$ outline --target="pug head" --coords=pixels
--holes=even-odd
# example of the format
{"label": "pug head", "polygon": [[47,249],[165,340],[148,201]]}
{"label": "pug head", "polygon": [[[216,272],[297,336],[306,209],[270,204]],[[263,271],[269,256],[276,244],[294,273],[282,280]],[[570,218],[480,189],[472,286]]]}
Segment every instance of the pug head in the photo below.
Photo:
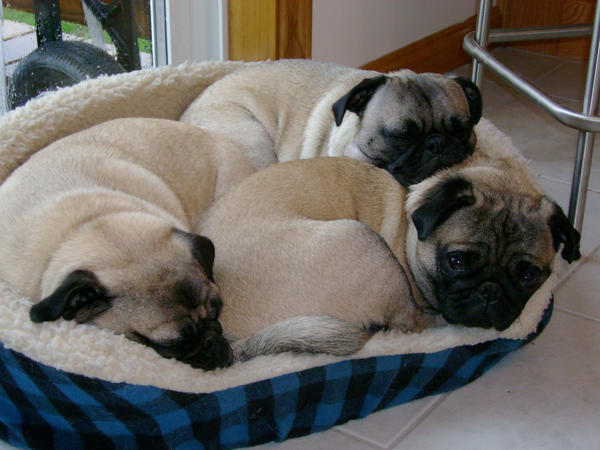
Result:
{"label": "pug head", "polygon": [[482,104],[480,91],[474,83],[462,77],[453,78],[433,73],[418,74],[405,70],[363,80],[333,105],[333,112],[337,126],[341,125],[345,114],[349,111],[358,115],[360,119],[359,131],[354,139],[352,155],[388,171],[404,186],[415,184],[443,169],[463,161],[474,152],[476,139],[472,128],[481,118]]}
{"label": "pug head", "polygon": [[44,275],[41,300],[30,308],[30,317],[33,322],[53,321],[58,319],[73,320],[111,330],[130,339],[151,347],[164,357],[176,359],[195,367],[207,370],[230,365],[232,361],[232,350],[223,336],[218,317],[222,303],[212,275],[214,248],[210,240],[201,236],[174,229],[163,223],[153,223],[152,219],[139,221],[114,217],[110,220],[98,221],[85,227],[58,249]]}
{"label": "pug head", "polygon": [[457,174],[443,178],[427,190],[410,210],[411,226],[407,243],[407,255],[411,269],[426,299],[449,323],[477,327],[505,330],[518,318],[530,297],[550,275],[555,254],[562,245],[561,256],[570,263],[580,257],[579,246],[580,237],[557,204],[540,194],[521,191],[498,174],[484,170],[477,176],[473,177]]}

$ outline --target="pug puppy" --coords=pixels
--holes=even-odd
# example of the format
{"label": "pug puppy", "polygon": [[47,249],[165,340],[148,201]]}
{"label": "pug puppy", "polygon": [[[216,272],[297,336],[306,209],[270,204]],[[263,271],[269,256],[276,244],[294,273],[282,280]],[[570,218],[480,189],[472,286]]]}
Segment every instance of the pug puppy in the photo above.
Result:
{"label": "pug puppy", "polygon": [[55,321],[61,318],[96,325],[152,347],[160,354],[206,370],[226,366],[232,362],[231,348],[222,335],[218,317],[222,302],[212,274],[214,247],[207,238],[192,233],[199,215],[219,196],[253,171],[247,157],[231,142],[180,122],[157,119],[117,119],[93,127],[56,141],[32,156],[0,185],[0,277],[35,303],[29,312],[33,322]]}
{"label": "pug puppy", "polygon": [[555,253],[562,246],[561,256],[570,263],[579,257],[579,233],[573,228],[558,205],[544,195],[517,158],[492,156],[481,150],[464,162],[415,185],[410,195],[389,173],[366,163],[346,158],[319,158],[277,164],[255,173],[215,203],[208,211],[199,231],[213,241],[217,249],[213,272],[224,302],[221,319],[225,332],[238,342],[234,345],[241,361],[258,355],[288,351],[322,352],[343,355],[356,352],[375,331],[392,329],[415,333],[425,328],[448,323],[503,330],[510,326],[519,316],[529,298],[551,273]]}
{"label": "pug puppy", "polygon": [[475,144],[474,126],[481,118],[482,108],[480,92],[476,85],[462,77],[453,78],[431,73],[418,74],[406,69],[386,74],[308,60],[279,60],[251,65],[230,74],[210,85],[185,111],[180,120],[234,139],[246,151],[255,169],[263,168],[276,162],[323,156],[345,156],[368,162],[389,171],[404,187],[416,183],[444,168],[460,162],[472,154]]}

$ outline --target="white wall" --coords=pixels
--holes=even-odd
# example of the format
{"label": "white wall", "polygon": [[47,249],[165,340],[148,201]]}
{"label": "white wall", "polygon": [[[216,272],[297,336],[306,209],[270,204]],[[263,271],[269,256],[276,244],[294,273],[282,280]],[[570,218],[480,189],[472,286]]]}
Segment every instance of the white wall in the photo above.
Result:
{"label": "white wall", "polygon": [[[474,0],[313,0],[312,37],[312,59],[329,61],[357,67],[452,25],[459,23],[476,14],[478,1]],[[176,64],[184,61],[219,60],[228,54],[226,23],[227,0],[166,0],[169,19],[169,63]]]}
{"label": "white wall", "polygon": [[459,23],[476,14],[478,2],[474,0],[313,0],[312,37],[312,58],[316,60],[329,61],[356,67],[360,66],[429,35],[455,24]]}

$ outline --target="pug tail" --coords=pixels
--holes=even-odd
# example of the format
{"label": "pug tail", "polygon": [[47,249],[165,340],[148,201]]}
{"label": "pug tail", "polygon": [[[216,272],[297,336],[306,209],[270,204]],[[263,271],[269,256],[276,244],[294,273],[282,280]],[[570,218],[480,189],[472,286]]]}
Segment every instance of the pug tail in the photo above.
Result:
{"label": "pug tail", "polygon": [[235,361],[246,361],[259,355],[271,355],[286,352],[294,352],[325,353],[340,356],[349,355],[361,349],[373,333],[358,326],[330,316],[299,316],[276,323],[245,339],[236,341],[232,345],[235,356]]}

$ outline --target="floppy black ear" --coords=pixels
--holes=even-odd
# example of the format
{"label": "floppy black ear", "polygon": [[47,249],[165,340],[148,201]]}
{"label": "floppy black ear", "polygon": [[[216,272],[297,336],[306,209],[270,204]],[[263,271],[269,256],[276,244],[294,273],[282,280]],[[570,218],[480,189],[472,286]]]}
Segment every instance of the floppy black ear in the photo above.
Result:
{"label": "floppy black ear", "polygon": [[361,115],[369,101],[379,86],[385,83],[387,79],[386,75],[381,75],[375,77],[364,79],[346,94],[333,104],[332,108],[335,119],[336,126],[340,126],[346,111],[350,111],[355,113]]}
{"label": "floppy black ear", "polygon": [[477,124],[481,118],[482,114],[482,100],[481,93],[477,85],[470,80],[461,76],[453,78],[462,88],[467,100],[469,107],[471,120],[473,124]]}
{"label": "floppy black ear", "polygon": [[562,210],[557,204],[553,202],[555,210],[548,220],[548,224],[550,228],[553,240],[553,245],[556,252],[562,242],[564,245],[561,253],[561,257],[570,263],[580,258],[581,256],[579,245],[580,243],[580,234],[572,225]]}
{"label": "floppy black ear", "polygon": [[56,290],[51,294],[30,308],[30,319],[34,322],[54,321],[61,317],[67,320],[71,320],[79,310],[85,307],[89,308],[93,308],[94,314],[104,311],[110,306],[110,300],[104,288],[100,284],[96,277],[92,272],[84,270],[77,270],[70,273]]}
{"label": "floppy black ear", "polygon": [[200,263],[210,280],[214,282],[213,271],[213,266],[215,255],[215,247],[211,240],[203,236],[192,234],[192,253],[195,259]]}
{"label": "floppy black ear", "polygon": [[457,210],[463,207],[471,205],[476,201],[472,191],[472,185],[469,181],[462,178],[452,178],[434,187],[428,194],[428,200],[421,206],[413,212],[411,216],[417,230],[418,235],[418,239],[422,241],[428,238],[436,227],[440,225],[445,221]]}

